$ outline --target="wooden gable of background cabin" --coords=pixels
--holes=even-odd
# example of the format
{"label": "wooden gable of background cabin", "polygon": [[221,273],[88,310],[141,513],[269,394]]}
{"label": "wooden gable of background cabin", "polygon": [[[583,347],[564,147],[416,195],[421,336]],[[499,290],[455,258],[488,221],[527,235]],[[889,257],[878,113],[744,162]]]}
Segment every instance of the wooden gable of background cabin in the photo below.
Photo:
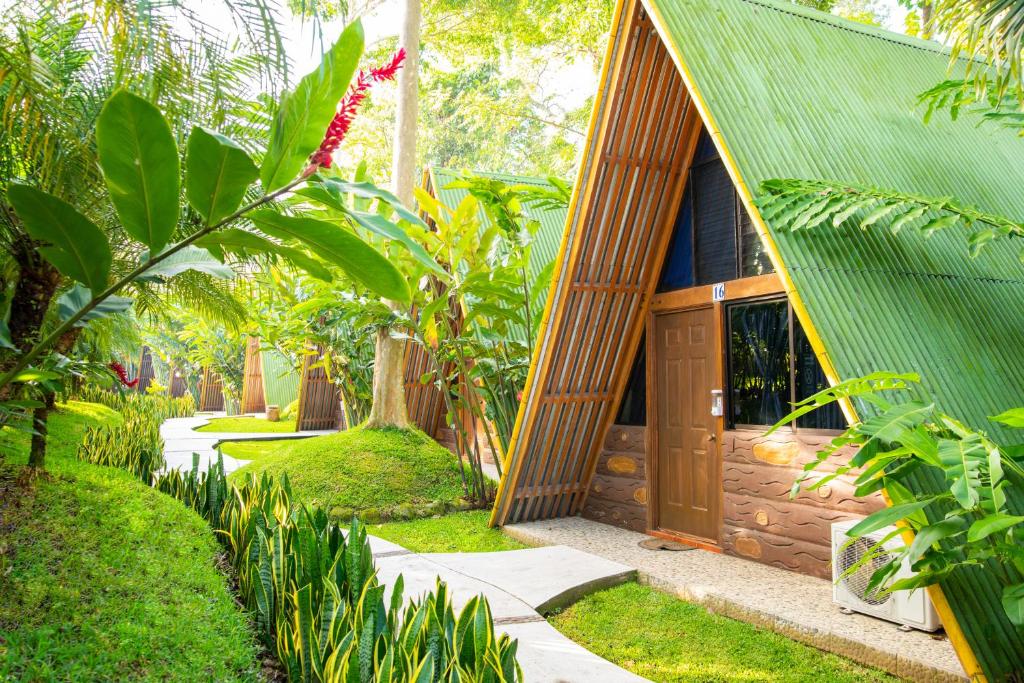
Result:
{"label": "wooden gable of background cabin", "polygon": [[300,380],[296,431],[312,430],[328,430],[344,428],[340,389],[330,378],[320,361],[323,357],[323,348],[318,346],[313,353],[307,353],[304,357]]}
{"label": "wooden gable of background cabin", "polygon": [[250,336],[247,341],[243,372],[243,384],[240,408],[241,414],[260,413],[266,411],[262,365],[262,357],[259,338]]}
{"label": "wooden gable of background cabin", "polygon": [[225,409],[225,401],[220,376],[208,367],[204,367],[200,381],[199,393],[200,397],[198,410],[202,412],[221,411]]}
{"label": "wooden gable of background cabin", "polygon": [[148,346],[144,345],[141,350],[139,363],[138,376],[139,381],[135,389],[140,393],[144,394],[152,382],[155,378],[155,370],[151,350]]}
{"label": "wooden gable of background cabin", "polygon": [[182,398],[188,391],[188,383],[183,373],[172,364],[169,368],[168,377],[169,375],[169,395],[173,398]]}

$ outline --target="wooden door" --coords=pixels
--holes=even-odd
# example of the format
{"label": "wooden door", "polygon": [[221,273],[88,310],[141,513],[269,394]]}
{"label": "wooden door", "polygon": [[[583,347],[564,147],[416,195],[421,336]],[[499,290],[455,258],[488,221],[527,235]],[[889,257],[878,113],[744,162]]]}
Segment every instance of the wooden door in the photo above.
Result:
{"label": "wooden door", "polygon": [[654,356],[653,381],[655,386],[657,507],[656,524],[660,529],[718,542],[720,524],[721,478],[716,437],[716,418],[711,415],[711,393],[715,380],[715,360],[718,348],[714,309],[708,307],[656,315],[654,319]]}

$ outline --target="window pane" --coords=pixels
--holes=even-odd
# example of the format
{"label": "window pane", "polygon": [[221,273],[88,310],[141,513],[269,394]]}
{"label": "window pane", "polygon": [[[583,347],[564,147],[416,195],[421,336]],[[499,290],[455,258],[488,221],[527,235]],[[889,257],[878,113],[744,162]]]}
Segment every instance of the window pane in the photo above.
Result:
{"label": "window pane", "polygon": [[740,225],[741,255],[741,277],[747,277],[761,275],[774,272],[773,267],[766,251],[749,215],[737,196],[737,213],[739,217]]}
{"label": "window pane", "polygon": [[677,216],[671,241],[665,260],[657,289],[658,293],[685,288],[693,285],[692,242],[692,203],[689,185],[685,191]]}
{"label": "window pane", "polygon": [[[795,319],[794,339],[796,400],[799,401],[827,388],[829,384],[803,329]],[[798,418],[796,428],[844,430],[847,425],[838,403],[833,403]]]}
{"label": "window pane", "polygon": [[735,305],[729,308],[729,321],[730,425],[772,425],[790,411],[790,387],[788,305],[786,300],[774,301]]}
{"label": "window pane", "polygon": [[621,425],[644,426],[646,422],[646,345],[645,336],[642,336],[639,347],[635,355],[630,375],[615,423]]}
{"label": "window pane", "polygon": [[692,168],[690,175],[694,214],[693,218],[696,285],[701,285],[737,279],[736,242],[736,201],[734,188],[721,159],[716,159]]}

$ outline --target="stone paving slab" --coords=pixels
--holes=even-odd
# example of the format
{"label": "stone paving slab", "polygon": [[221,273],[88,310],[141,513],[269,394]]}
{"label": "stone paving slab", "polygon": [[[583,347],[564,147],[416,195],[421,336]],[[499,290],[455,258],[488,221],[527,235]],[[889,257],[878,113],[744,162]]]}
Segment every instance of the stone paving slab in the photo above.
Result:
{"label": "stone paving slab", "polygon": [[[519,640],[517,658],[523,670],[525,680],[531,683],[635,683],[647,681],[594,654],[562,635],[541,616],[530,601],[540,604],[557,599],[563,606],[570,596],[583,597],[586,585],[596,589],[608,581],[620,582],[631,577],[632,571],[627,567],[569,548],[542,548],[490,553],[413,554],[406,551],[397,553],[389,546],[401,548],[370,535],[369,539],[380,581],[391,588],[401,573],[406,598],[419,598],[434,589],[438,577],[448,585],[456,614],[477,594],[487,598],[497,630]],[[553,588],[543,587],[549,576],[554,577]],[[571,586],[574,574],[579,580],[579,586]],[[525,580],[528,573],[533,576],[532,581]],[[391,600],[389,590],[384,600]],[[516,569],[509,570],[510,562]]]}
{"label": "stone paving slab", "polygon": [[[223,413],[201,413],[193,417],[168,419],[160,426],[160,432],[165,444],[164,454],[167,470],[178,469],[191,469],[193,462],[193,453],[198,453],[200,457],[199,464],[200,471],[206,471],[210,465],[217,462],[217,446],[224,441],[244,441],[298,439],[330,434],[335,431],[269,432],[240,433],[232,432],[197,432],[196,429],[209,423],[212,418],[223,416]],[[250,461],[237,459],[224,454],[223,459],[225,472],[230,473],[244,466]]]}
{"label": "stone paving slab", "polygon": [[632,567],[581,552],[566,546],[547,547],[487,553],[464,553],[426,554],[422,556],[459,573],[485,577],[488,582],[517,597],[541,614],[546,614],[575,602],[585,595],[635,579],[636,572]]}
{"label": "stone paving slab", "polygon": [[678,552],[641,549],[637,544],[650,536],[576,517],[504,526],[505,533],[531,545],[564,545],[636,568],[640,582],[692,602],[704,605],[709,611],[768,628],[793,639],[886,670],[906,679],[933,682],[961,681],[967,679],[951,645],[946,639],[918,631],[901,631],[897,625],[860,614],[843,615],[832,601],[832,582],[799,574],[748,560],[696,549]]}
{"label": "stone paving slab", "polygon": [[388,586],[389,590],[385,601],[389,600],[390,590],[400,573],[403,577],[406,597],[419,599],[433,590],[439,577],[448,585],[452,598],[453,608],[456,614],[476,595],[485,595],[490,605],[492,615],[496,622],[517,621],[529,621],[544,619],[525,602],[487,581],[484,574],[469,575],[454,571],[423,556],[411,554],[375,557],[375,563],[380,581]]}

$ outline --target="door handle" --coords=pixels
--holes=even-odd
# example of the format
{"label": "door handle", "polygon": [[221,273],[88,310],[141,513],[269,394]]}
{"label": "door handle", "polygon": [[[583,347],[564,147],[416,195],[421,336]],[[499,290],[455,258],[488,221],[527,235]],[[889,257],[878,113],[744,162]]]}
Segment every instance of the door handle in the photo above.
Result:
{"label": "door handle", "polygon": [[713,433],[707,437],[708,442],[709,441],[716,441],[717,436]]}

